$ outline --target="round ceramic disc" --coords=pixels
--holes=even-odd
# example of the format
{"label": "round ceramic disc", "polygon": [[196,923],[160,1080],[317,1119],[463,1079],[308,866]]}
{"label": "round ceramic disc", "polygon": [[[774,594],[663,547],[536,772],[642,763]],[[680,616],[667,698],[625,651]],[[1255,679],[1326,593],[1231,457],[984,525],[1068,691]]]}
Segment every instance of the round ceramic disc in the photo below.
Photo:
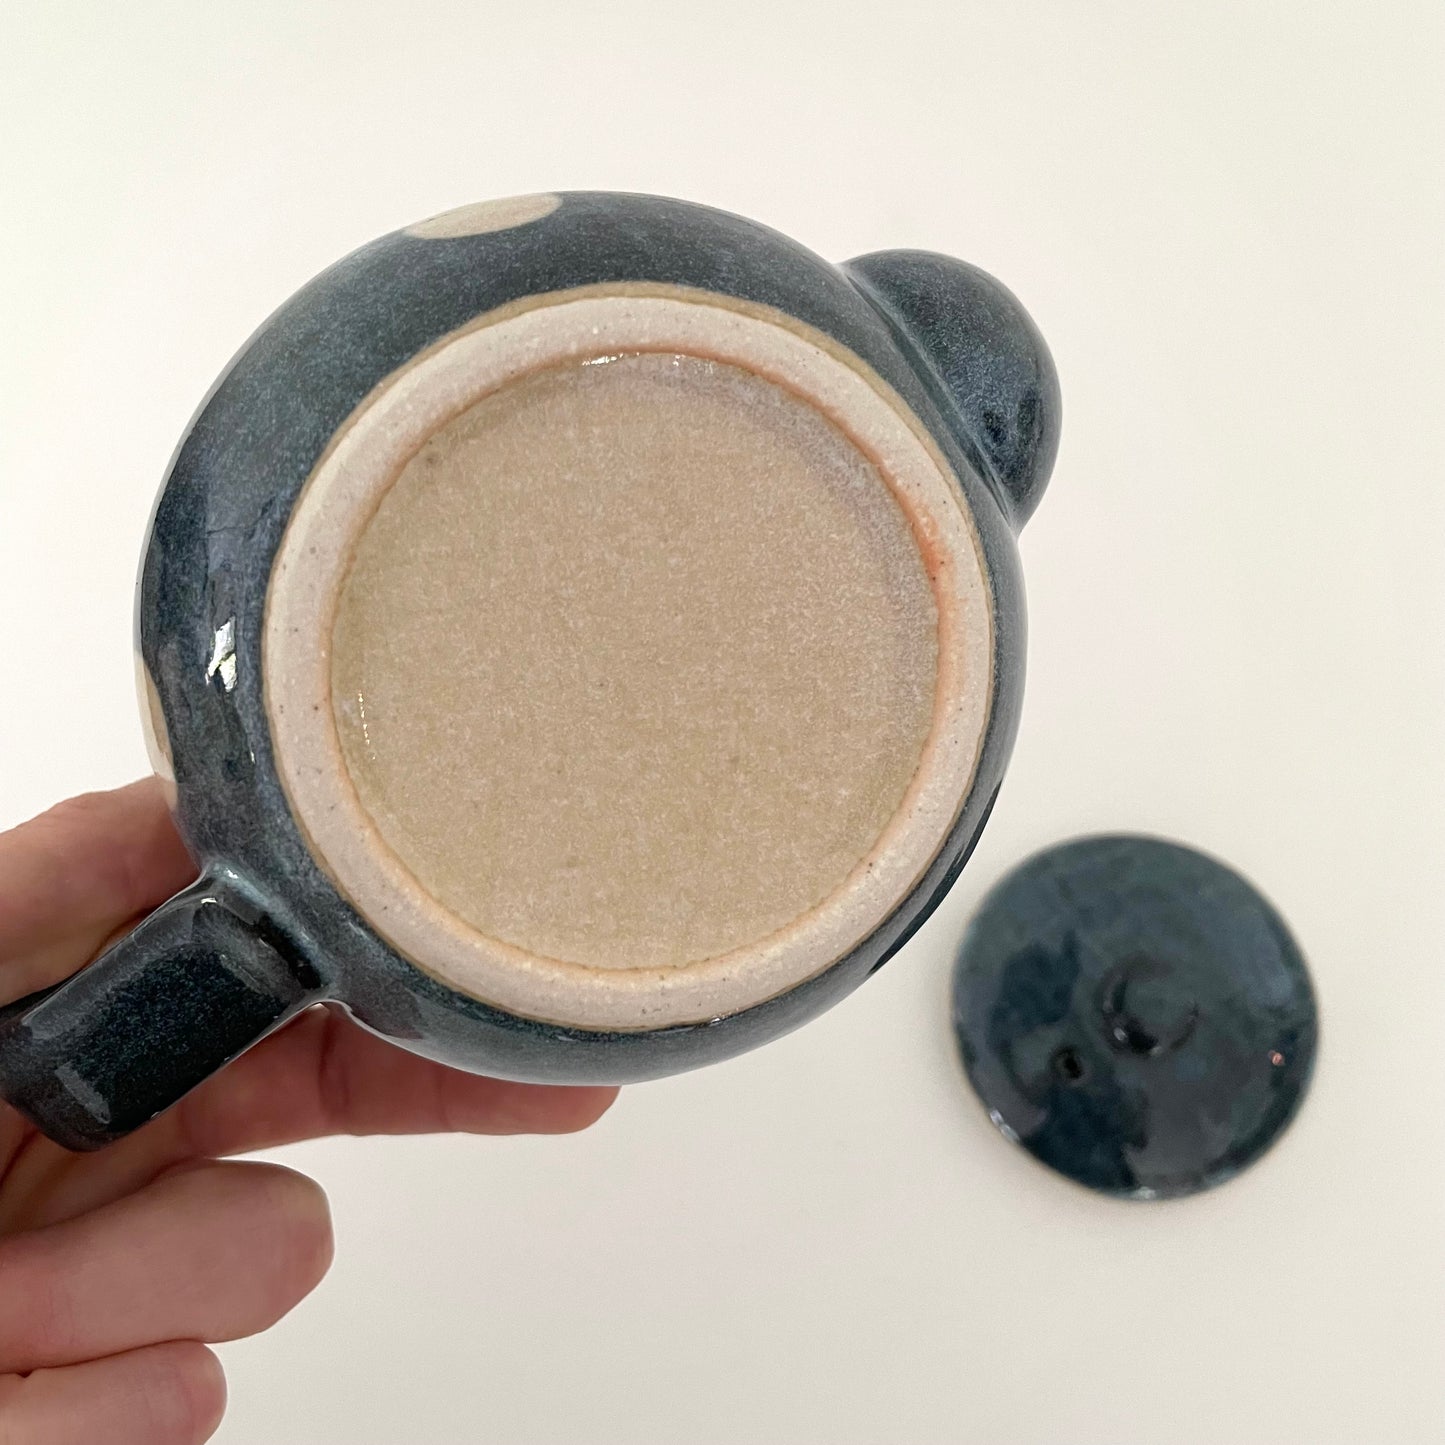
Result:
{"label": "round ceramic disc", "polygon": [[954,1025],[968,1076],[998,1129],[1052,1168],[1095,1191],[1149,1200],[1188,1194],[1224,1182],[1263,1154],[1295,1115],[1311,1077],[1318,1032],[1315,997],[1302,955],[1279,914],[1248,882],[1220,863],[1186,847],[1142,836],[1103,836],[1072,841],[1038,854],[1005,877],[985,899],[964,935],[952,982]]}

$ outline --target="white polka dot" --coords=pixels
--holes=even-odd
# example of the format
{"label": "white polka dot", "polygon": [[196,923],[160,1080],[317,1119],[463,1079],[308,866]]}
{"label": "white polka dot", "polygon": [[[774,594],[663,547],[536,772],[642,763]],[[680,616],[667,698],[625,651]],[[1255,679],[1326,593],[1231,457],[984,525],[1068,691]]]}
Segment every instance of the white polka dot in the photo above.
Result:
{"label": "white polka dot", "polygon": [[420,239],[449,239],[502,231],[536,221],[552,213],[561,203],[561,197],[551,193],[542,193],[474,203],[454,209],[407,227],[405,234]]}

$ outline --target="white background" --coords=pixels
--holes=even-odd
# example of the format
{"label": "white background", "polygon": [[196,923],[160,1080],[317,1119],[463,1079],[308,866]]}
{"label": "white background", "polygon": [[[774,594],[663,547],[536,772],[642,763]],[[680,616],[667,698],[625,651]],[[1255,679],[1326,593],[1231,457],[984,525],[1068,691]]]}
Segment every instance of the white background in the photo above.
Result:
{"label": "white background", "polygon": [[[648,190],[706,201],[765,220],[830,258],[906,244],[953,252],[992,270],[1023,298],[1054,348],[1067,414],[1055,482],[1024,539],[1032,629],[1027,713],[1007,785],[984,842],[954,895],[902,956],[833,1014],[763,1052],[691,1077],[631,1089],[595,1133],[573,1139],[334,1141],[281,1151],[330,1190],[340,1250],[320,1290],[268,1336],[221,1349],[233,1392],[222,1444],[833,1445],[1431,1442],[1445,1438],[1445,764],[1445,556],[1442,7],[1397,3],[706,4],[0,4],[0,825],[145,770],[132,686],[130,591],[146,514],[169,453],[215,373],[262,318],[314,272],[370,236],[471,199],[571,186]],[[1255,1171],[1213,1195],[1166,1207],[1112,1204],[1056,1180],[996,1137],[960,1080],[945,1016],[950,949],[982,890],[1027,850],[1101,827],[1161,831],[1212,849],[1256,878],[1297,928],[1323,999],[1324,1053],[1314,1092],[1295,1129]]]}

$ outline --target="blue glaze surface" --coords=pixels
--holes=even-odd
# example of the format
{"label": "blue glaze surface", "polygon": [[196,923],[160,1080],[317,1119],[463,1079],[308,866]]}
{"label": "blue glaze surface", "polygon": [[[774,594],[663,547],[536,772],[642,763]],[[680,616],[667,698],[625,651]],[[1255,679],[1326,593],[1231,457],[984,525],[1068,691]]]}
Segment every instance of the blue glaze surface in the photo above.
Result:
{"label": "blue glaze surface", "polygon": [[1293,1120],[1312,1076],[1318,1037],[1316,1001],[1303,957],[1279,914],[1249,883],[1219,862],[1186,847],[1146,837],[1110,836],[1071,841],[1038,854],[1007,875],[982,902],[962,941],[953,976],[953,1024],[969,1079],[999,1130],[1056,1171],[1099,1192],[1137,1199],[1175,1198],[1223,1183],[1259,1158]]}
{"label": "blue glaze surface", "polygon": [[[640,195],[566,192],[552,212],[511,228],[436,240],[398,231],[364,246],[317,277],[263,324],[213,387],[175,454],[154,512],[138,590],[137,643],[164,717],[177,785],[176,821],[208,878],[258,901],[274,936],[318,975],[316,994],[341,1003],[365,1026],[411,1049],[460,1067],[522,1080],[617,1083],[663,1075],[728,1057],[787,1032],[841,998],[902,945],[946,892],[970,854],[999,786],[1018,723],[1024,672],[1024,600],[1014,533],[1038,500],[1057,447],[1059,393],[1050,358],[1032,322],[1004,288],[971,267],[923,252],[881,252],[839,268],[756,222],[690,203]],[[982,541],[994,609],[995,691],[974,787],[949,838],[911,896],[861,945],[820,975],[776,998],[716,1022],[627,1034],[578,1030],[509,1015],[451,989],[391,950],[341,896],[305,846],[278,781],[262,697],[262,619],[271,564],[298,493],[335,433],[376,385],[423,350],[485,313],[525,297],[619,281],[671,283],[771,308],[831,336],[890,384],[936,441],[952,469]],[[23,1018],[0,1044],[0,1090],[9,1093],[27,1058]],[[115,1020],[95,1026],[99,1048]]]}
{"label": "blue glaze surface", "polygon": [[0,1075],[6,1099],[58,1142],[72,1149],[94,1148],[131,1132],[322,994],[322,980],[313,966],[274,932],[260,903],[229,878],[202,878],[162,906],[104,956],[103,965],[86,968],[70,982],[0,1009]]}

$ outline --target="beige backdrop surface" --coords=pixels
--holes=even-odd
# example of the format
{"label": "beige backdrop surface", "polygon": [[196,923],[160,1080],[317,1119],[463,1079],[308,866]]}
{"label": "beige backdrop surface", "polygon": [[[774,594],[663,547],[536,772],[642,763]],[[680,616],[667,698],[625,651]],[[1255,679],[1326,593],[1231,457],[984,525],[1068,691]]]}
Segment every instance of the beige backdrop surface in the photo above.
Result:
{"label": "beige backdrop surface", "polygon": [[[771,1049],[705,1073],[631,1090],[595,1133],[572,1140],[335,1141],[283,1151],[331,1192],[340,1254],[321,1289],[268,1336],[221,1349],[233,1398],[221,1445],[954,1445],[1354,1445],[1445,1440],[1445,669],[1442,186],[1442,7],[1420,3],[651,4],[10,4],[0,19],[0,826],[74,791],[124,782],[146,766],[131,688],[130,591],[145,517],[168,455],[214,374],[265,315],[318,268],[374,234],[476,198],[571,186],[650,190],[702,200],[761,218],[832,258],[903,244],[955,252],[994,271],[1025,300],[1053,346],[1065,390],[1066,430],[1053,488],[1025,536],[1032,646],[1026,717],[1004,796],[965,880],[906,952],[842,1008]],[[1325,1049],[1314,1095],[1294,1131],[1256,1171],[1214,1195],[1162,1208],[1106,1203],[1056,1181],[996,1137],[960,1081],[945,1017],[950,946],[981,891],[1024,852],[1070,833],[1118,827],[1162,831],[1213,849],[1258,879],[1298,929],[1324,1000]]]}

